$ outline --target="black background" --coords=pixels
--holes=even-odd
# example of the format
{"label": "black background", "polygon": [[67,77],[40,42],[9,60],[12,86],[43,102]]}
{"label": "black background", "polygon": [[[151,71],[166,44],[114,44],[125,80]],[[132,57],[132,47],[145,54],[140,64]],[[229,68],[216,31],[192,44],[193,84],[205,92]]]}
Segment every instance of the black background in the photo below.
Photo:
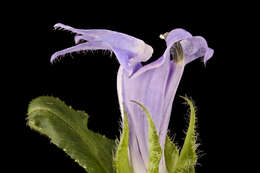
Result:
{"label": "black background", "polygon": [[176,28],[183,28],[195,35],[201,35],[208,41],[208,45],[216,51],[205,67],[199,59],[187,65],[177,92],[173,106],[173,110],[169,130],[174,135],[178,145],[182,145],[185,130],[187,126],[187,106],[183,105],[183,100],[177,96],[186,95],[193,99],[197,107],[199,141],[200,145],[199,150],[201,154],[196,172],[227,172],[244,163],[246,159],[242,155],[247,152],[242,141],[249,141],[250,137],[243,129],[247,126],[243,117],[241,101],[245,94],[239,81],[247,81],[251,77],[244,73],[242,64],[250,62],[244,59],[246,53],[240,43],[238,36],[243,36],[244,28],[250,27],[250,20],[239,10],[249,8],[247,7],[238,8],[238,6],[211,2],[205,3],[198,3],[160,2],[156,4],[149,3],[145,4],[129,2],[114,3],[94,2],[84,1],[86,2],[38,3],[27,3],[17,4],[11,15],[5,12],[5,21],[9,34],[2,34],[9,37],[6,52],[10,58],[8,63],[2,63],[3,79],[7,88],[4,94],[9,96],[6,102],[9,107],[8,116],[11,120],[3,124],[6,130],[6,143],[11,149],[5,158],[10,173],[16,170],[31,172],[74,172],[83,173],[84,169],[79,166],[62,151],[49,142],[47,138],[31,130],[26,124],[26,114],[28,103],[33,99],[39,96],[45,95],[58,97],[74,108],[86,111],[90,115],[89,128],[114,139],[119,137],[119,128],[120,114],[116,89],[116,78],[119,65],[114,55],[110,57],[100,52],[68,55],[52,65],[49,61],[51,55],[56,51],[69,47],[73,45],[73,34],[63,31],[54,31],[53,25],[58,22],[78,28],[93,29],[109,29],[125,33],[141,39],[154,48],[154,55],[148,63],[160,57],[166,48],[164,40],[159,39],[159,35]]}

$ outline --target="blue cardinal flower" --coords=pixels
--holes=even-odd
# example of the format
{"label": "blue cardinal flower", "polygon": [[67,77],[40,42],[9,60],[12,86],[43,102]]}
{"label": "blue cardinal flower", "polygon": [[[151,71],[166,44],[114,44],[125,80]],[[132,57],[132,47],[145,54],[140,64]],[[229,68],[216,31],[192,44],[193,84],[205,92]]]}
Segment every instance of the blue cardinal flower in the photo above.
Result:
{"label": "blue cardinal flower", "polygon": [[[166,41],[167,47],[163,55],[155,61],[147,65],[143,66],[141,62],[147,61],[153,55],[153,48],[141,40],[125,34],[113,31],[101,29],[91,29],[87,30],[77,29],[58,23],[54,27],[70,31],[76,34],[75,39],[75,44],[83,40],[86,41],[64,50],[59,51],[53,54],[51,58],[51,63],[58,57],[67,53],[90,50],[108,50],[113,51],[120,65],[118,72],[117,83],[118,97],[122,114],[127,111],[130,131],[129,132],[129,146],[128,150],[129,160],[133,173],[146,173],[148,166],[148,158],[149,154],[148,143],[148,124],[146,116],[144,112],[138,105],[133,103],[132,100],[136,101],[144,105],[149,112],[154,123],[159,137],[161,147],[163,151],[174,97],[186,64],[200,57],[204,57],[204,63],[211,58],[213,54],[213,50],[209,48],[205,39],[199,36],[193,36],[188,32],[182,29],[175,29],[160,36]],[[167,172],[164,158],[164,154],[162,154],[159,170],[160,173]]]}

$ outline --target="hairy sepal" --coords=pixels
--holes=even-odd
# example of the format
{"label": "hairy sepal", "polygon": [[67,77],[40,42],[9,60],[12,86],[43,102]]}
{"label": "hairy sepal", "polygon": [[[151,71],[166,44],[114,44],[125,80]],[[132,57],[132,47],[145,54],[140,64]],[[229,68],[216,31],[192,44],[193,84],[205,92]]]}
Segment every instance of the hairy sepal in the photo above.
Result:
{"label": "hairy sepal", "polygon": [[115,155],[114,160],[114,167],[116,171],[116,173],[131,173],[131,170],[128,157],[128,153],[129,135],[129,130],[128,117],[126,112],[124,112],[124,116],[122,126],[122,130],[119,143],[118,144]]}
{"label": "hairy sepal", "polygon": [[159,164],[161,159],[162,153],[162,152],[158,135],[156,129],[156,127],[147,109],[140,103],[136,101],[132,101],[141,107],[147,116],[148,122],[148,137],[149,153],[148,168],[147,173],[158,173],[159,171]]}

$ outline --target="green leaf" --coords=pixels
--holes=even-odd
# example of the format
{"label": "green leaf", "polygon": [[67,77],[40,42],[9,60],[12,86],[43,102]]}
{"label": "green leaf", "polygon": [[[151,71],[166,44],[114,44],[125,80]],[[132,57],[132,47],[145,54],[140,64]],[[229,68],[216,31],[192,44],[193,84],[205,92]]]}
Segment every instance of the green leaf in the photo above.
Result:
{"label": "green leaf", "polygon": [[185,140],[176,166],[176,173],[194,173],[195,171],[195,166],[197,161],[196,146],[195,122],[196,123],[195,109],[192,102],[188,98],[184,97],[182,97],[188,104],[190,108],[190,119],[189,126],[187,131]]}
{"label": "green leaf", "polygon": [[131,101],[139,105],[143,110],[146,114],[148,119],[148,131],[149,135],[148,139],[149,145],[149,155],[148,172],[146,173],[158,173],[159,171],[159,165],[161,158],[162,153],[160,143],[159,138],[157,134],[156,127],[154,124],[152,119],[151,116],[146,108],[141,104],[135,101]]}
{"label": "green leaf", "polygon": [[49,137],[54,144],[63,150],[89,173],[113,173],[112,160],[112,153],[115,145],[114,141],[106,138],[106,137],[92,131],[87,128],[88,115],[82,111],[76,111],[69,107],[63,102],[57,98],[44,96],[34,99],[30,104],[28,110],[28,125],[33,129]]}
{"label": "green leaf", "polygon": [[164,151],[166,167],[168,171],[168,173],[174,173],[175,171],[176,166],[179,156],[179,151],[178,149],[168,136],[166,138]]}
{"label": "green leaf", "polygon": [[131,170],[128,158],[128,148],[129,134],[129,130],[128,117],[126,111],[124,114],[124,118],[122,126],[123,128],[123,130],[121,134],[120,141],[118,145],[116,153],[114,159],[114,164],[116,171],[116,173],[131,173]]}

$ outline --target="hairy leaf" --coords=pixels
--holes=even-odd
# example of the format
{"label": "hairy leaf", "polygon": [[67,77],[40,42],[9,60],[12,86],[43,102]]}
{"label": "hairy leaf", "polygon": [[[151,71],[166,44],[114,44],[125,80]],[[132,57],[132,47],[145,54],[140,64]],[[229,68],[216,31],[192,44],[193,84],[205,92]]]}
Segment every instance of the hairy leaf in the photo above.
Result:
{"label": "hairy leaf", "polygon": [[49,137],[52,143],[62,149],[72,158],[90,173],[113,173],[112,160],[112,155],[113,149],[115,144],[113,140],[107,139],[106,137],[92,131],[87,128],[88,115],[82,111],[76,111],[69,107],[63,102],[57,98],[51,97],[44,96],[34,99],[30,104],[28,110],[28,125],[33,129]]}

